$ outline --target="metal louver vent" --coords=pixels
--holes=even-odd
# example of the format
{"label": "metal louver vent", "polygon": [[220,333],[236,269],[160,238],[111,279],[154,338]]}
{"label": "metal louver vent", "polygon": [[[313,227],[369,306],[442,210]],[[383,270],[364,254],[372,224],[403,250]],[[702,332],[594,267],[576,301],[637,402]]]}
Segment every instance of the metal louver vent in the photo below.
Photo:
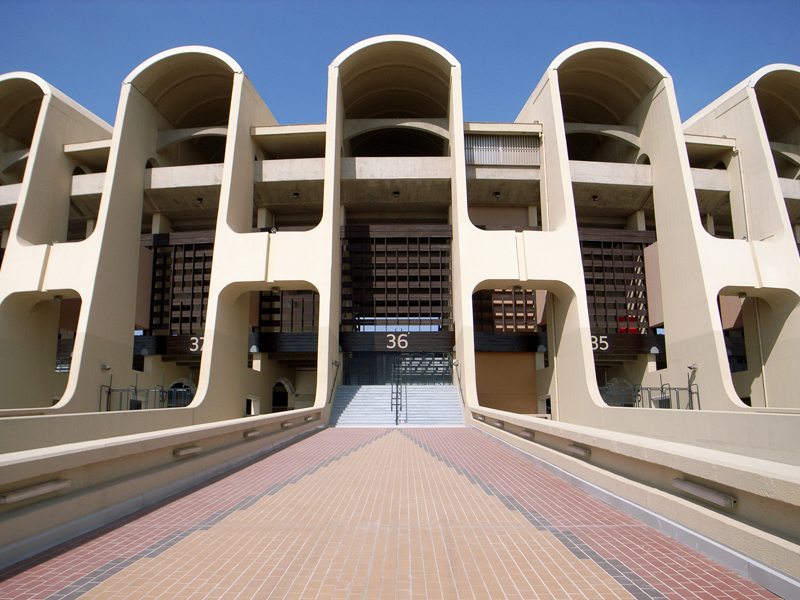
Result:
{"label": "metal louver vent", "polygon": [[539,153],[540,141],[539,135],[509,135],[487,134],[465,134],[466,163],[472,165],[525,166],[540,166],[540,161]]}

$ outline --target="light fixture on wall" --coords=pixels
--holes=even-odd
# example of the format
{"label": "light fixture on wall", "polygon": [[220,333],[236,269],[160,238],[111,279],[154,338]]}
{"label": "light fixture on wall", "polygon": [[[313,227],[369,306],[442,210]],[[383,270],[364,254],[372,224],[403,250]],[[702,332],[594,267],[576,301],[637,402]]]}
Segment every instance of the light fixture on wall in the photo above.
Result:
{"label": "light fixture on wall", "polygon": [[570,444],[566,446],[567,451],[575,455],[585,458],[590,458],[591,454],[591,449],[581,447],[573,444]]}
{"label": "light fixture on wall", "polygon": [[300,193],[296,191],[292,193],[293,200],[294,199],[298,199],[300,197]]}
{"label": "light fixture on wall", "polygon": [[499,191],[495,191],[493,194],[494,198],[500,198],[500,194],[501,195]]}
{"label": "light fixture on wall", "polygon": [[12,491],[8,491],[0,495],[0,505],[6,505],[37,497],[61,490],[71,486],[71,480],[67,479],[60,479],[29,487]]}
{"label": "light fixture on wall", "polygon": [[196,454],[202,451],[202,447],[195,445],[191,446],[173,450],[173,456],[178,457],[182,457],[191,455]]}
{"label": "light fixture on wall", "polygon": [[112,370],[110,369],[112,368],[111,366],[106,364],[102,364],[101,366],[101,370],[106,371]]}
{"label": "light fixture on wall", "polygon": [[397,190],[396,190],[392,192],[393,197],[398,198],[400,196],[400,192]]}
{"label": "light fixture on wall", "polygon": [[592,195],[591,197],[593,202],[597,202],[599,200],[599,196],[595,195]]}
{"label": "light fixture on wall", "polygon": [[673,486],[691,495],[725,508],[734,508],[738,503],[738,499],[734,496],[716,491],[705,487],[676,477],[673,481]]}
{"label": "light fixture on wall", "polygon": [[203,204],[203,199],[202,197],[198,197],[196,200],[197,205],[199,206]]}
{"label": "light fixture on wall", "polygon": [[341,364],[338,360],[333,360],[332,365],[338,368],[342,365]]}

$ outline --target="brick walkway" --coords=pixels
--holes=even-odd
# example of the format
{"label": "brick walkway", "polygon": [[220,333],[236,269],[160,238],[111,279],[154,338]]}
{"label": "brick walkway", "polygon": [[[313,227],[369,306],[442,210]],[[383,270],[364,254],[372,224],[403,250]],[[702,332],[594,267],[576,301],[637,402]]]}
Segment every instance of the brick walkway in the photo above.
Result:
{"label": "brick walkway", "polygon": [[422,598],[663,599],[738,599],[775,598],[771,593],[540,469],[475,430],[467,428],[440,429],[328,429],[224,477],[0,572],[0,598],[72,599],[129,598],[137,600],[207,598]]}

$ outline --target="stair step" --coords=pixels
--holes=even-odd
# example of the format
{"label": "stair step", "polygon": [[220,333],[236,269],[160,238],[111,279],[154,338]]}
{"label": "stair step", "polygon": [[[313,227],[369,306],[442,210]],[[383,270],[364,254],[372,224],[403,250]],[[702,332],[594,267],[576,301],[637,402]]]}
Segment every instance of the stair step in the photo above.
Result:
{"label": "stair step", "polygon": [[[391,385],[369,386],[342,386],[337,389],[331,412],[330,426],[395,426],[395,413],[391,408],[391,397],[392,389]],[[456,387],[451,385],[409,385],[405,387],[406,392],[400,425],[464,425],[459,395]]]}

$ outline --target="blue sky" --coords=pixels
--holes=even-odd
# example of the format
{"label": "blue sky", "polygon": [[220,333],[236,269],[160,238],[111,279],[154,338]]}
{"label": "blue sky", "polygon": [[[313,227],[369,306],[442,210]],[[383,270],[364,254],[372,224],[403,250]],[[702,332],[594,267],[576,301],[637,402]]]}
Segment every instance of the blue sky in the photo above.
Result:
{"label": "blue sky", "polygon": [[465,120],[472,121],[513,121],[550,62],[562,51],[581,42],[603,40],[626,44],[646,53],[663,65],[673,77],[683,121],[764,65],[781,62],[800,65],[800,0],[676,0],[524,2],[497,0],[493,2],[436,0],[399,2],[385,1],[320,1],[114,0],[0,0],[3,28],[0,72],[32,71],[113,125],[122,80],[142,61],[168,48],[195,44],[215,47],[231,55],[241,66],[281,124],[324,122],[327,67],[345,48],[368,37],[394,33],[414,35],[431,40],[451,52],[462,64]]}

